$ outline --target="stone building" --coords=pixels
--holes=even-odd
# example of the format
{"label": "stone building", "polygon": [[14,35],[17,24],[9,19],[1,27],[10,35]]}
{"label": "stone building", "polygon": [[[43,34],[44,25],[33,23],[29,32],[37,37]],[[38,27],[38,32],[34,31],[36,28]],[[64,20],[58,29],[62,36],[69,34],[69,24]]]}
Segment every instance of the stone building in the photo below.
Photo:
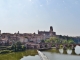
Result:
{"label": "stone building", "polygon": [[50,30],[48,31],[39,31],[38,29],[38,35],[40,35],[44,36],[44,39],[46,39],[56,35],[56,32],[53,31],[53,27],[51,26],[50,25]]}

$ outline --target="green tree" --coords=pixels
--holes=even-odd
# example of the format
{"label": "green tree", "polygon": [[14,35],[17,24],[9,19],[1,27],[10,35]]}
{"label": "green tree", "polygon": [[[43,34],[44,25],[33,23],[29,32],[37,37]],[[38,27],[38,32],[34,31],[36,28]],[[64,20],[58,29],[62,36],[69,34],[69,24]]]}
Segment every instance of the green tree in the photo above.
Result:
{"label": "green tree", "polygon": [[63,44],[67,44],[68,43],[66,39],[62,41]]}
{"label": "green tree", "polygon": [[41,40],[41,43],[45,43],[45,41],[43,40]]}
{"label": "green tree", "polygon": [[59,43],[60,41],[58,37],[51,37],[50,40],[52,43]]}
{"label": "green tree", "polygon": [[69,39],[68,42],[68,44],[74,44],[74,41],[71,39]]}
{"label": "green tree", "polygon": [[22,42],[18,42],[14,44],[13,44],[11,48],[13,50],[16,52],[17,51],[22,51],[26,49],[26,47],[25,46],[20,43]]}
{"label": "green tree", "polygon": [[46,43],[50,43],[51,42],[50,39],[46,39],[45,42]]}

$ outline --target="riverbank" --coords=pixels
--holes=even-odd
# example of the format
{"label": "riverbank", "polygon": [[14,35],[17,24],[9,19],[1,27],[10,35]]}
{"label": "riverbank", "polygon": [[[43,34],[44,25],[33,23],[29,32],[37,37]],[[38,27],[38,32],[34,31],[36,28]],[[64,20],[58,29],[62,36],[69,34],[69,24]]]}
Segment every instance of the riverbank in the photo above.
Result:
{"label": "riverbank", "polygon": [[21,51],[8,53],[4,54],[0,54],[0,60],[21,60],[19,59],[23,58],[23,56],[33,56],[38,55],[37,50],[32,50],[28,49],[30,50]]}
{"label": "riverbank", "polygon": [[[13,52],[4,54],[0,54],[0,60],[6,60],[4,59],[9,60],[31,60],[30,58],[32,58],[32,60],[39,60],[40,60],[40,56],[39,58],[38,53],[36,49],[28,49],[28,50],[16,52]],[[64,51],[66,50],[63,51],[66,53],[59,53],[63,50],[61,48],[61,51],[57,49],[53,48],[55,49],[51,49],[44,51],[40,51],[43,53],[48,57],[51,59],[51,57],[56,57],[63,56],[61,55],[66,56],[77,56],[75,57],[79,56],[80,56],[80,55],[68,54]],[[68,51],[71,52],[71,50]],[[23,57],[24,59],[22,59]],[[47,54],[48,54],[48,55],[47,56]],[[51,56],[50,57],[50,55],[51,55]],[[56,55],[57,55],[58,56],[56,56]],[[24,58],[24,57],[25,57],[26,58]],[[35,58],[36,59],[34,59],[34,58]],[[53,59],[52,58],[52,60],[53,60]]]}
{"label": "riverbank", "polygon": [[11,46],[0,46],[0,54],[3,54],[15,52],[25,51],[26,49],[27,48],[23,45],[16,46],[18,45],[15,45]]}

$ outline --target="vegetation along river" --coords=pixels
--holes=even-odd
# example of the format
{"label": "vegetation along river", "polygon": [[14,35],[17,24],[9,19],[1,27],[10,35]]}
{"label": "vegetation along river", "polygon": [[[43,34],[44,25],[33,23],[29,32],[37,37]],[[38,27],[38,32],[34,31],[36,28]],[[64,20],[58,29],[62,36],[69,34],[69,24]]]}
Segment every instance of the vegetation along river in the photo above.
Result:
{"label": "vegetation along river", "polygon": [[[57,49],[52,49],[45,51],[40,51],[43,53],[51,60],[80,60],[80,54],[79,56],[80,52],[80,47],[76,47],[78,48],[74,50],[76,51],[72,50],[70,50],[68,49],[67,51],[62,49],[56,50]],[[0,60],[41,60],[41,59],[38,55],[37,50],[27,50],[22,52],[18,52],[14,53],[16,52],[5,54],[0,54]]]}

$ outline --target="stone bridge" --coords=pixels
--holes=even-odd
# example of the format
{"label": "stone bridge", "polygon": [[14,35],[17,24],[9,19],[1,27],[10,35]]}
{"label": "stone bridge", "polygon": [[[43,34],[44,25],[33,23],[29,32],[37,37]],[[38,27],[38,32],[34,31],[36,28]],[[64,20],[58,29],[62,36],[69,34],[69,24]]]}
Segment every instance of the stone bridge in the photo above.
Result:
{"label": "stone bridge", "polygon": [[75,48],[77,45],[80,46],[80,44],[61,44],[63,45],[59,44],[55,44],[56,49],[64,48],[63,49],[65,50],[69,48],[73,50],[75,50]]}

